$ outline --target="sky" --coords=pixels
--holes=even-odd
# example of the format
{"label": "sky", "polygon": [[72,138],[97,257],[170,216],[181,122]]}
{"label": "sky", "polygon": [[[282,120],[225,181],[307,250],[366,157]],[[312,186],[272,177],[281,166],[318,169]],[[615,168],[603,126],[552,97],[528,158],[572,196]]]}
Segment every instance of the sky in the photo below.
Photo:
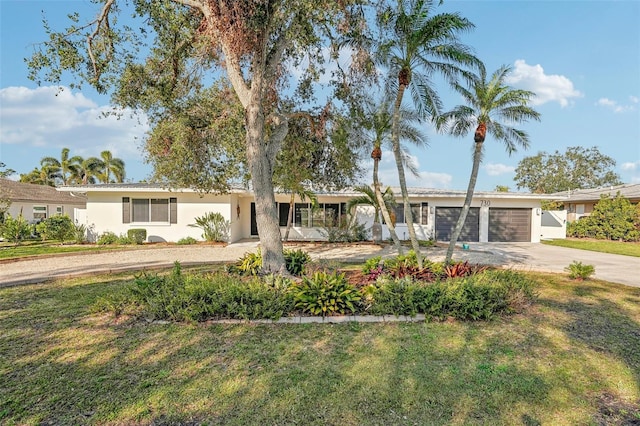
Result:
{"label": "sky", "polygon": [[[640,0],[591,1],[447,0],[435,12],[458,12],[475,24],[475,29],[461,37],[484,63],[489,73],[506,64],[513,68],[508,84],[515,88],[530,90],[537,94],[531,105],[541,114],[541,121],[526,123],[516,126],[529,134],[531,147],[508,156],[501,142],[488,138],[475,190],[490,191],[500,184],[516,191],[515,169],[522,158],[544,152],[553,153],[574,146],[595,147],[616,161],[615,171],[624,183],[640,183]],[[47,156],[59,158],[62,148],[70,148],[70,155],[97,156],[105,149],[126,162],[127,181],[135,182],[148,178],[152,170],[144,161],[142,144],[149,126],[144,115],[134,117],[127,111],[119,118],[112,116],[105,118],[103,113],[112,109],[108,96],[100,95],[86,85],[81,91],[44,84],[39,86],[29,79],[24,59],[32,54],[36,44],[47,39],[42,23],[43,12],[54,29],[65,28],[67,13],[78,12],[89,20],[97,14],[97,8],[87,0],[35,1],[0,0],[0,162],[19,173],[27,173],[40,165],[40,159]],[[465,190],[471,169],[473,137],[457,138],[437,133],[426,125],[423,131],[428,136],[429,146],[421,149],[411,148],[411,155],[421,171],[418,177],[407,174],[408,185],[417,187]],[[380,175],[383,185],[397,186],[397,173],[391,152],[383,152]],[[445,108],[449,110],[463,101],[445,85],[437,85]],[[370,171],[366,173],[362,183],[371,183]]]}

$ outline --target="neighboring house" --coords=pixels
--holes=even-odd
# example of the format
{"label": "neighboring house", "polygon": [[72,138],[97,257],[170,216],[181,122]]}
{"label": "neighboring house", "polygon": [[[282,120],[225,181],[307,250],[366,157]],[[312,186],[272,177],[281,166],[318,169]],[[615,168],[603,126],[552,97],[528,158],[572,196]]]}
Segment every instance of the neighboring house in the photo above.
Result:
{"label": "neighboring house", "polygon": [[72,191],[64,192],[60,192],[50,186],[22,183],[6,179],[0,178],[0,202],[9,204],[6,213],[15,218],[21,215],[31,223],[36,223],[51,216],[58,215],[67,214],[72,220],[76,219],[75,212],[79,209],[86,209],[86,195]]}
{"label": "neighboring house", "polygon": [[568,211],[567,220],[570,222],[578,219],[583,216],[587,216],[592,213],[595,205],[600,200],[602,195],[613,197],[619,192],[621,196],[628,199],[631,203],[636,204],[640,201],[640,184],[625,184],[621,185],[592,189],[584,189],[560,192],[548,195],[549,198],[564,202],[564,209]]}
{"label": "neighboring house", "polygon": [[[102,184],[61,187],[59,191],[76,193],[83,192],[87,195],[86,224],[93,232],[93,238],[107,231],[122,235],[132,228],[145,228],[150,242],[162,241],[173,242],[185,237],[201,238],[202,230],[188,226],[195,223],[195,218],[210,212],[219,212],[230,224],[229,242],[250,238],[257,238],[254,197],[250,190],[236,189],[225,195],[201,194],[189,189],[168,190],[157,184]],[[476,192],[460,241],[470,242],[515,241],[539,242],[541,234],[541,200],[549,198],[545,195],[501,192]],[[465,192],[432,189],[410,188],[409,190],[417,235],[421,239],[448,240],[463,204]],[[309,203],[297,201],[294,207],[294,222],[289,238],[293,240],[324,240],[325,236],[322,231],[324,227],[347,215],[346,208],[348,200],[363,194],[347,190],[328,193],[317,193],[318,205],[313,209]],[[276,194],[281,231],[285,232],[289,210],[289,194]],[[401,239],[409,239],[402,202],[396,210],[396,231]],[[370,230],[374,213],[372,206],[357,206],[356,219]],[[383,239],[390,236],[383,224]]]}

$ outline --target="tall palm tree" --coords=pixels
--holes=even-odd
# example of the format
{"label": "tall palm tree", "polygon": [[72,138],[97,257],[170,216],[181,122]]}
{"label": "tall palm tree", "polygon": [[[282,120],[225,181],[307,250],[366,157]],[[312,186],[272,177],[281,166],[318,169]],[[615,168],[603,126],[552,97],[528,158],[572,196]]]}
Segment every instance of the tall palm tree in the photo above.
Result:
{"label": "tall palm tree", "polygon": [[100,157],[103,163],[103,172],[99,175],[99,179],[104,183],[111,183],[111,173],[114,176],[115,182],[120,183],[124,182],[125,174],[125,164],[123,160],[119,158],[115,158],[109,150],[101,151]]}
{"label": "tall palm tree", "polygon": [[[370,141],[373,145],[371,156],[374,161],[373,170],[373,182],[374,192],[380,211],[389,230],[392,239],[399,253],[402,254],[402,246],[395,230],[395,225],[390,216],[381,188],[378,171],[380,162],[382,158],[382,145],[392,145],[391,140],[393,111],[387,96],[381,104],[375,107],[372,101],[367,102],[365,110],[365,123],[364,127],[369,135]],[[401,120],[399,127],[399,131],[401,139],[419,147],[427,146],[426,136],[415,126],[421,122],[420,116],[413,110],[402,108],[400,112]],[[411,159],[407,150],[401,145],[401,151],[403,164],[416,176],[420,174]]]}
{"label": "tall palm tree", "polygon": [[83,158],[79,156],[69,157],[70,149],[66,147],[62,149],[60,159],[52,157],[43,157],[41,160],[41,166],[46,167],[51,171],[55,170],[55,178],[64,185],[68,185],[77,178],[78,172],[77,165],[83,162]]}
{"label": "tall palm tree", "polygon": [[[441,74],[451,82],[466,72],[459,66],[470,66],[478,62],[468,47],[459,41],[458,34],[473,28],[473,24],[456,13],[444,13],[431,16],[433,0],[399,0],[395,10],[390,9],[378,15],[381,27],[386,34],[377,49],[376,60],[387,69],[391,88],[395,94],[392,121],[392,143],[405,210],[411,212],[402,160],[400,141],[401,109],[405,91],[409,90],[414,106],[419,114],[432,118],[438,115],[441,103],[437,93],[433,88],[430,77],[436,73]],[[413,249],[416,253],[419,265],[422,266],[422,256],[413,224],[413,219],[409,213],[406,220]]]}
{"label": "tall palm tree", "polygon": [[456,242],[459,237],[471,204],[480,164],[482,160],[484,143],[487,133],[503,143],[508,154],[515,152],[518,146],[526,149],[529,145],[529,138],[526,132],[512,127],[512,123],[520,123],[530,120],[540,120],[540,114],[527,104],[536,94],[530,91],[514,89],[506,85],[505,81],[511,71],[511,67],[503,66],[494,72],[488,81],[485,67],[480,63],[478,75],[473,75],[467,87],[457,84],[453,86],[456,91],[461,94],[467,105],[459,105],[449,112],[443,114],[438,120],[438,127],[447,131],[454,136],[465,136],[475,128],[474,137],[474,149],[472,170],[462,211],[454,229],[445,259],[446,263],[450,262]]}
{"label": "tall palm tree", "polygon": [[95,184],[102,171],[104,168],[103,162],[98,158],[94,157],[90,157],[83,160],[78,166],[78,175],[79,181],[76,183],[87,184]]}

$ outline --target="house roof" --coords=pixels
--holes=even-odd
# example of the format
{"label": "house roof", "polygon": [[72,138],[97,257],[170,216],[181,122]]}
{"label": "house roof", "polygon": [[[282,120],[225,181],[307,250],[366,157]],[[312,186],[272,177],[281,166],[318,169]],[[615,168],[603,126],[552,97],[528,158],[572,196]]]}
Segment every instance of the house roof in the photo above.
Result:
{"label": "house roof", "polygon": [[58,192],[56,188],[44,185],[40,185],[17,182],[8,179],[0,178],[0,197],[5,197],[14,202],[34,202],[67,204],[86,205],[86,194],[71,192]]}
{"label": "house roof", "polygon": [[[58,188],[59,191],[88,192],[121,192],[125,191],[130,192],[176,192],[193,193],[197,190],[186,188],[168,188],[165,184],[153,183],[114,183],[112,184],[92,184],[65,186]],[[428,188],[411,187],[407,189],[410,197],[420,197],[461,198],[466,195],[466,191]],[[480,191],[473,193],[475,197],[498,199],[537,199],[542,200],[549,199],[549,195],[517,192]],[[355,191],[352,187],[337,191],[324,191],[322,190],[314,191],[317,195],[334,196],[346,196],[350,197],[361,196],[362,193]],[[239,194],[252,194],[252,190],[239,186],[235,186],[228,192]],[[399,197],[401,192],[399,187],[392,187],[394,194]],[[560,199],[566,198],[566,195],[561,195]],[[284,193],[284,191],[275,191],[279,193]]]}
{"label": "house roof", "polygon": [[584,189],[558,192],[553,194],[549,194],[548,196],[566,202],[595,201],[599,201],[602,195],[614,197],[619,192],[621,196],[633,201],[640,201],[640,184],[624,184],[622,185],[612,186],[590,189]]}

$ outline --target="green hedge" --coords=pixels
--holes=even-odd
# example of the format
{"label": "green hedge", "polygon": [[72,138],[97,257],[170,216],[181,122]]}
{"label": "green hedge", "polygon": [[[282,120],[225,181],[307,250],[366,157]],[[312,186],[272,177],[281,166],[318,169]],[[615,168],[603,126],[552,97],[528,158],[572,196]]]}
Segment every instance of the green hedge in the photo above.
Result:
{"label": "green hedge", "polygon": [[374,283],[358,289],[347,283],[343,275],[317,273],[299,283],[294,283],[285,278],[263,277],[243,277],[226,273],[203,274],[183,273],[177,262],[170,275],[146,274],[138,276],[125,292],[102,299],[96,305],[97,309],[127,314],[154,320],[190,321],[204,321],[210,319],[273,319],[307,312],[317,315],[329,315],[338,313],[384,315],[408,315],[425,314],[428,319],[490,320],[496,316],[520,311],[535,299],[535,284],[522,273],[508,270],[485,271],[476,275],[431,283],[415,281],[408,277],[398,279],[382,276]]}

